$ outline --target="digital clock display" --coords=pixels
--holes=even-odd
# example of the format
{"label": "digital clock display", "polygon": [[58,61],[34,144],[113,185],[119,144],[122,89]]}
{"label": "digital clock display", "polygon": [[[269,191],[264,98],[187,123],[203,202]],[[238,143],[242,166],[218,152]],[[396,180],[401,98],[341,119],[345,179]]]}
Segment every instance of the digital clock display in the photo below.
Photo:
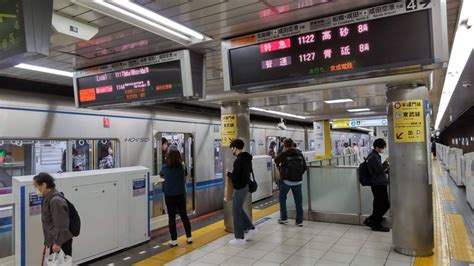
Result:
{"label": "digital clock display", "polygon": [[0,59],[2,59],[10,56],[13,54],[17,53],[25,48],[24,32],[22,28],[22,18],[21,1],[7,0],[0,0],[0,4],[1,8],[0,13]]}
{"label": "digital clock display", "polygon": [[180,60],[150,65],[142,66],[77,78],[77,97],[80,107],[86,107],[99,106],[111,104],[139,102],[151,101],[166,98],[179,97],[183,97],[183,87]]}
{"label": "digital clock display", "polygon": [[418,64],[428,64],[433,63],[433,55],[431,27],[429,9],[395,16],[391,16],[323,29],[269,41],[236,48],[229,50],[229,60],[231,88],[235,89],[248,88],[256,86],[296,81],[306,78],[315,78],[383,69],[393,67],[400,67]]}

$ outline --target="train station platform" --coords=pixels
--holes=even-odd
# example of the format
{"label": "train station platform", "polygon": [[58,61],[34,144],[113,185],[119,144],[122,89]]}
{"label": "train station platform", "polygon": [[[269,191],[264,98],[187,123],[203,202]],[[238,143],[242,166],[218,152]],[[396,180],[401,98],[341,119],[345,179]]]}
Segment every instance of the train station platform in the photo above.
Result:
{"label": "train station platform", "polygon": [[[232,246],[227,243],[234,235],[225,232],[223,220],[212,222],[205,226],[193,231],[194,244],[189,245],[185,243],[185,236],[178,238],[179,246],[174,248],[168,248],[164,242],[160,246],[167,248],[161,252],[146,259],[146,254],[134,249],[145,259],[133,264],[137,266],[160,265],[385,265],[389,266],[422,265],[474,265],[474,249],[472,245],[474,237],[473,228],[474,215],[472,210],[466,203],[462,189],[456,186],[437,160],[433,160],[433,193],[435,240],[435,246],[434,255],[427,257],[412,257],[401,255],[395,252],[392,246],[392,233],[372,232],[368,227],[350,225],[305,221],[303,228],[297,227],[291,222],[287,225],[281,225],[277,223],[279,206],[272,200],[265,204],[258,204],[259,208],[254,207],[253,216],[259,232],[254,240],[249,240],[245,246]],[[130,265],[131,258],[128,254],[122,258],[118,255],[114,256],[115,260],[106,264],[97,263],[97,265]]]}

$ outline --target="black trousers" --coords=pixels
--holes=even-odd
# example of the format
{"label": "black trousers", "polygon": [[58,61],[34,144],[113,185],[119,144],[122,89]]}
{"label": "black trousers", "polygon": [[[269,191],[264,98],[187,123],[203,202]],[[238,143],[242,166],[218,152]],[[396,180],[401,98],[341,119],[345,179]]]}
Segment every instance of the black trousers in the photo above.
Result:
{"label": "black trousers", "polygon": [[190,221],[187,215],[186,204],[186,195],[169,196],[165,196],[165,200],[167,208],[169,221],[169,229],[172,241],[177,239],[176,221],[176,214],[179,213],[180,217],[185,229],[187,238],[191,237],[191,226]]}
{"label": "black trousers", "polygon": [[389,210],[390,206],[390,204],[388,196],[388,190],[386,185],[372,185],[371,188],[374,197],[373,204],[373,210],[372,214],[369,218],[370,223],[375,226],[378,226],[382,224],[384,214]]}
{"label": "black trousers", "polygon": [[[62,245],[61,248],[65,254],[66,255],[72,256],[72,245],[73,239],[71,239],[69,240]],[[50,254],[52,254],[53,253],[52,248],[51,246],[50,248]]]}

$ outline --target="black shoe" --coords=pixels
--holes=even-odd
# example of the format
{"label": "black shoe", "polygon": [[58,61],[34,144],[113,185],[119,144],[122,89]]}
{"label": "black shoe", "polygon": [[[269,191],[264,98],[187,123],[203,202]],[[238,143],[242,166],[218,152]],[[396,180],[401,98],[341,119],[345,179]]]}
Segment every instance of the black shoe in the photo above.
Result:
{"label": "black shoe", "polygon": [[363,221],[364,225],[365,225],[369,227],[372,227],[373,226],[369,219],[367,218]]}
{"label": "black shoe", "polygon": [[372,231],[385,232],[389,232],[390,230],[391,229],[382,225],[376,225],[378,226],[373,226],[371,227]]}

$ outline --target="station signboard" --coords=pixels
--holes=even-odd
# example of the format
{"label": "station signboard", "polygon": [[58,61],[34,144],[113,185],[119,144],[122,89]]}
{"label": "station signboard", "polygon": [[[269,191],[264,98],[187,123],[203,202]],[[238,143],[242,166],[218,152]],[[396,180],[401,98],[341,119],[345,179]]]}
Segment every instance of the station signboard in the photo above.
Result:
{"label": "station signboard", "polygon": [[408,72],[419,71],[423,65],[430,65],[445,59],[434,41],[438,33],[433,33],[433,20],[439,16],[433,10],[436,5],[428,1],[423,5],[411,6],[402,1],[287,26],[236,38],[223,42],[222,46],[225,86],[225,90],[241,90],[252,91],[308,85],[331,81],[340,81],[364,77],[369,77]]}
{"label": "station signboard", "polygon": [[193,99],[203,97],[203,65],[202,56],[192,53],[188,49],[174,52],[140,58],[81,70],[74,73],[74,80],[76,103],[78,107],[106,108],[135,105],[145,105],[160,102]]}
{"label": "station signboard", "polygon": [[385,118],[382,118],[378,119],[344,119],[336,120],[332,121],[332,128],[337,129],[351,128],[364,127],[370,127],[387,126],[388,122],[389,121]]}

